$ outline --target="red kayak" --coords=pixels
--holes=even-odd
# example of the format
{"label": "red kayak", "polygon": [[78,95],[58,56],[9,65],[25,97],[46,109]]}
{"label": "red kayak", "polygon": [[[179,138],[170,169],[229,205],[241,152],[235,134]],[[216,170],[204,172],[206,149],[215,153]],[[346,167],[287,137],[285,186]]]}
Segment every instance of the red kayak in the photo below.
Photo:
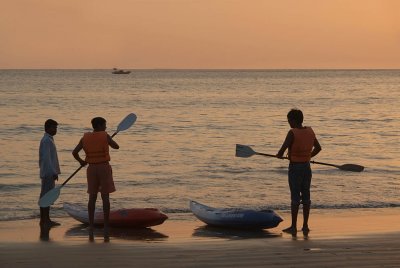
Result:
{"label": "red kayak", "polygon": [[[168,217],[157,209],[155,208],[134,208],[130,209],[126,209],[110,210],[110,221],[109,223],[111,227],[148,227],[162,224]],[[89,224],[87,208],[79,205],[68,203],[64,203],[63,206],[64,210],[73,218],[85,224]],[[94,222],[95,225],[103,225],[103,211],[96,209],[95,213]]]}

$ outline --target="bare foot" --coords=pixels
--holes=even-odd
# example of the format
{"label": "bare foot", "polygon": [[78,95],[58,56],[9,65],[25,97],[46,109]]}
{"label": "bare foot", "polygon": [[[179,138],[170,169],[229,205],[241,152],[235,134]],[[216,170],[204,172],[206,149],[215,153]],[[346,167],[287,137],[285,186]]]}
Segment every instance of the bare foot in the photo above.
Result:
{"label": "bare foot", "polygon": [[108,235],[104,235],[104,242],[106,243],[110,242],[110,237]]}
{"label": "bare foot", "polygon": [[303,226],[302,230],[304,237],[308,237],[309,231],[310,233],[310,228],[309,230],[308,226]]}
{"label": "bare foot", "polygon": [[292,234],[293,235],[297,234],[297,228],[290,226],[292,227],[285,228],[287,229],[282,230],[283,232]]}
{"label": "bare foot", "polygon": [[104,242],[109,242],[110,240],[109,234],[108,227],[104,227]]}
{"label": "bare foot", "polygon": [[58,222],[55,221],[51,221],[49,222],[50,226],[55,227],[53,226],[58,226],[62,225]]}
{"label": "bare foot", "polygon": [[94,234],[93,227],[89,227],[88,229],[89,235],[89,240],[90,242],[94,242]]}

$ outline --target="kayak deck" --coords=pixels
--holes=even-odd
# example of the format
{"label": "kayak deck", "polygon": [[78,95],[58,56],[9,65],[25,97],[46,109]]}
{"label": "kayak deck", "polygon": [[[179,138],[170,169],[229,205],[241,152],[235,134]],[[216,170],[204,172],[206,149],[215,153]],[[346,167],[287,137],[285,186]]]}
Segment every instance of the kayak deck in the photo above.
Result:
{"label": "kayak deck", "polygon": [[207,206],[202,204],[195,201],[190,201],[190,208],[194,215],[200,220],[210,225],[214,226],[235,228],[252,229],[264,229],[273,228],[279,225],[279,223],[283,221],[281,217],[272,210],[261,210],[259,211],[250,209],[234,208],[226,208],[220,209]]}
{"label": "kayak deck", "polygon": [[[155,208],[132,208],[130,209],[123,209],[111,210],[110,213],[109,224],[113,227],[148,227],[162,224],[169,217]],[[80,222],[85,224],[89,224],[89,221],[87,208],[79,205],[68,203],[64,203],[63,208],[70,216]],[[100,209],[96,209],[94,217],[94,225],[104,225],[104,220],[103,211]]]}

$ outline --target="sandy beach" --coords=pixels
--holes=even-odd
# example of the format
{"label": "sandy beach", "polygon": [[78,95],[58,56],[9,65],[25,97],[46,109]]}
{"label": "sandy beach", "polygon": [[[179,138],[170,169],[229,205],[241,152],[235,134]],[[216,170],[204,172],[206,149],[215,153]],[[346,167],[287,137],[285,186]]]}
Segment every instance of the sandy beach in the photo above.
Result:
{"label": "sandy beach", "polygon": [[112,229],[110,242],[104,243],[101,229],[96,229],[94,242],[89,242],[86,227],[69,218],[57,218],[63,224],[48,231],[39,229],[38,219],[19,221],[6,221],[0,223],[0,259],[1,267],[69,267],[73,266],[84,267],[121,267],[125,266],[136,267],[354,267],[362,265],[364,267],[400,267],[400,209],[396,208],[383,209],[314,210],[311,216],[311,232],[306,236],[300,231],[296,237],[280,232],[289,222],[289,214],[285,212],[277,212],[286,219],[277,228],[261,231],[230,230],[206,226],[195,218],[174,216],[161,225],[145,229]]}

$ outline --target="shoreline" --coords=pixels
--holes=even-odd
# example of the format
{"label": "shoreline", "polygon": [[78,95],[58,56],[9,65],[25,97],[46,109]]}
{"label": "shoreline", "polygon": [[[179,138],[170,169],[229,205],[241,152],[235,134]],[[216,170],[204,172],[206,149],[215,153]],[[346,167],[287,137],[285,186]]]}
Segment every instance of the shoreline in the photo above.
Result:
{"label": "shoreline", "polygon": [[[261,230],[243,230],[209,226],[197,219],[194,215],[187,213],[168,214],[169,218],[163,224],[147,228],[111,228],[110,236],[113,241],[118,243],[127,240],[149,240],[153,238],[167,243],[190,243],[202,240],[229,240],[236,239],[276,237],[289,238],[290,234],[283,233],[282,230],[290,225],[290,211],[276,211],[284,220],[280,225],[274,228]],[[309,222],[311,231],[306,239],[331,239],[400,232],[400,208],[328,209],[312,209]],[[26,219],[28,220],[0,221],[0,243],[13,243],[40,242],[40,232],[39,219]],[[64,243],[84,241],[87,235],[86,226],[70,217],[52,218],[62,224],[48,230],[49,234],[49,240],[58,243]],[[301,227],[302,223],[302,213],[300,209],[298,219],[298,234],[297,239],[302,239]],[[103,228],[95,227],[95,237],[101,237]]]}
{"label": "shoreline", "polygon": [[[172,215],[164,224],[150,228],[138,229],[110,228],[110,243],[104,243],[101,228],[95,228],[95,242],[89,242],[86,227],[71,218],[54,218],[63,225],[52,228],[49,232],[48,240],[40,238],[39,219],[29,220],[0,222],[0,262],[2,267],[41,267],[45,262],[50,267],[68,267],[79,264],[89,267],[129,266],[152,267],[197,267],[201,266],[234,267],[242,266],[253,267],[269,266],[278,267],[350,267],[362,265],[368,267],[384,266],[397,267],[400,262],[400,208],[385,208],[382,209],[312,210],[310,220],[311,231],[307,237],[300,232],[294,237],[281,231],[290,224],[290,214],[286,211],[276,211],[285,219],[278,227],[261,231],[253,231],[226,229],[207,226],[198,220],[187,215]],[[299,213],[299,227],[302,223],[301,212]]]}

